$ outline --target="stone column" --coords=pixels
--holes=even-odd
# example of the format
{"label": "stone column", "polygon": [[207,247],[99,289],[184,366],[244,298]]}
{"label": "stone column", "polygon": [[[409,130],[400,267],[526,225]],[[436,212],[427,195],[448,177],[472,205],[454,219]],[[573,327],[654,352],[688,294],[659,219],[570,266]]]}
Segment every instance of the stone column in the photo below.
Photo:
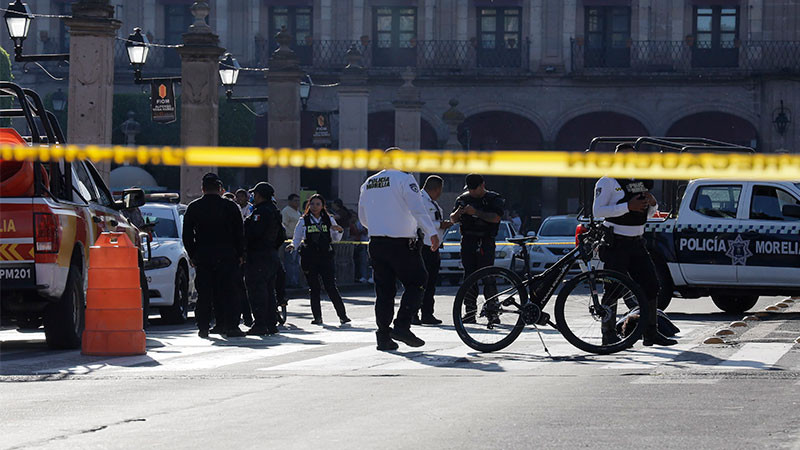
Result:
{"label": "stone column", "polygon": [[[87,144],[110,145],[112,140],[112,117],[114,82],[114,44],[116,33],[122,22],[113,18],[114,9],[107,0],[82,0],[72,5],[72,18],[64,19],[70,34],[70,53],[68,101],[68,127],[67,134],[69,142],[75,144]],[[99,171],[105,181],[109,182],[110,162],[96,164]]]}
{"label": "stone column", "polygon": [[[405,150],[410,150],[415,151],[420,150],[421,144],[421,108],[424,103],[420,99],[420,94],[419,89],[412,84],[415,74],[411,68],[407,68],[402,75],[404,83],[398,90],[398,94],[397,99],[392,103],[395,107],[395,145]],[[419,180],[420,174],[415,172],[413,176]]]}
{"label": "stone column", "polygon": [[[454,98],[449,101],[450,108],[441,116],[448,129],[448,136],[447,141],[444,147],[445,150],[460,151],[464,149],[458,139],[458,128],[464,122],[465,118],[464,114],[456,108],[460,102]],[[441,197],[438,201],[445,213],[445,215],[449,215],[457,197],[462,193],[463,189],[464,175],[458,175],[456,174],[444,175],[439,174],[444,178],[444,188]]]}
{"label": "stone column", "polygon": [[[219,81],[218,77],[219,59],[226,49],[219,47],[219,38],[205,22],[209,12],[208,2],[194,2],[190,10],[196,19],[183,36],[183,44],[178,50],[182,61],[181,72],[182,81],[181,104],[181,146],[218,146],[218,91]],[[185,204],[201,196],[201,179],[204,173],[215,171],[216,167],[197,167],[181,166],[181,199]]]}
{"label": "stone column", "polygon": [[[301,121],[301,106],[299,90],[301,80],[303,73],[299,67],[299,61],[294,51],[289,48],[292,38],[286,30],[282,30],[275,36],[279,47],[270,57],[269,68],[266,77],[269,89],[268,111],[268,146],[274,148],[289,148],[296,149],[300,147]],[[268,180],[276,190],[275,196],[281,206],[285,204],[290,193],[299,193],[300,187],[300,168],[268,168]]]}
{"label": "stone column", "polygon": [[419,150],[421,143],[421,110],[424,103],[420,99],[420,90],[412,84],[415,75],[412,69],[408,68],[401,76],[405,83],[399,88],[397,99],[392,103],[395,107],[395,145],[405,150]]}
{"label": "stone column", "polygon": [[[559,186],[559,178],[555,177],[541,177],[541,187],[542,185],[541,196],[541,219],[553,215],[558,214]],[[546,149],[555,147],[554,142],[544,142],[543,144]]]}
{"label": "stone column", "polygon": [[[362,63],[362,55],[354,44],[347,52],[347,58],[348,64],[345,68],[341,77],[338,91],[339,101],[339,149],[355,149],[368,148],[368,112],[369,90],[367,86],[367,75]],[[360,187],[367,175],[365,170],[339,170],[335,174],[338,196],[348,208],[354,209],[358,202]]]}

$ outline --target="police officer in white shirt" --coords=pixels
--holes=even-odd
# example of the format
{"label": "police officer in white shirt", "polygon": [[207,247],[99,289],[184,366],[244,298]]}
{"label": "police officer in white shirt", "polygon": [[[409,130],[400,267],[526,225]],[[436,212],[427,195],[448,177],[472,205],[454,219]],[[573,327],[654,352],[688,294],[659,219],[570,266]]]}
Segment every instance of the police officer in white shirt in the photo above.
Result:
{"label": "police officer in white shirt", "polygon": [[[654,264],[646,248],[643,237],[644,227],[649,217],[653,216],[657,210],[657,201],[650,191],[653,186],[653,180],[618,179],[603,177],[596,183],[593,210],[594,217],[604,218],[603,226],[607,229],[600,251],[600,257],[604,264],[605,269],[617,271],[628,275],[641,286],[645,294],[640,306],[641,318],[644,328],[644,346],[660,345],[665,346],[674,345],[678,342],[664,336],[657,330],[657,303],[659,284]],[[616,330],[616,314],[612,314],[601,325],[603,333],[603,344],[608,345],[619,341]],[[633,151],[634,147],[629,142],[617,145],[617,152]],[[618,298],[604,298],[615,313]]]}
{"label": "police officer in white shirt", "polygon": [[[443,322],[434,316],[434,298],[437,279],[440,268],[440,257],[439,248],[431,249],[432,243],[429,236],[424,236],[421,252],[427,275],[425,290],[421,305],[421,318],[416,314],[412,319],[412,325],[438,325]],[[437,234],[441,243],[447,229],[452,226],[452,222],[444,219],[443,211],[437,202],[443,190],[443,179],[436,175],[430,175],[425,181],[421,192],[423,203],[427,209],[430,218],[437,227]]]}
{"label": "police officer in white shirt", "polygon": [[[360,188],[359,219],[370,233],[369,254],[374,272],[376,296],[375,312],[378,329],[376,333],[378,351],[396,350],[398,346],[394,339],[413,347],[424,346],[424,341],[413,334],[410,329],[411,321],[418,308],[425,289],[426,273],[420,253],[421,242],[418,237],[418,228],[426,238],[430,238],[431,250],[437,249],[440,244],[437,226],[433,223],[423,202],[417,182],[410,174],[392,169],[386,169],[368,178]],[[397,279],[403,284],[405,290],[392,328]],[[387,154],[397,148],[389,148]]]}

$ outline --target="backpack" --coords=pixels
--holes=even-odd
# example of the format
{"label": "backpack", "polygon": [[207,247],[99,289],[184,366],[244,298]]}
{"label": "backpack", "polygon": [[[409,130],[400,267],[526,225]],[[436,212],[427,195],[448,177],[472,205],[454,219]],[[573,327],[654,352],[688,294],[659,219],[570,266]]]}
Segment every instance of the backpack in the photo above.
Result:
{"label": "backpack", "polygon": [[278,222],[278,229],[276,234],[275,245],[274,243],[276,249],[280,248],[284,244],[287,239],[287,233],[285,228],[282,222],[279,217]]}

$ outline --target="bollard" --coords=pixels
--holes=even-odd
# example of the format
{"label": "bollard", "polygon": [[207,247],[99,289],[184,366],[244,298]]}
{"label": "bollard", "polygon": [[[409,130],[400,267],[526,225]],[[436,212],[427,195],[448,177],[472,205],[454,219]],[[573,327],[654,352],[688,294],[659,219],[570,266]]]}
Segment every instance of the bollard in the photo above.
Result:
{"label": "bollard", "polygon": [[106,356],[117,356],[140,355],[146,353],[146,338],[143,328],[140,277],[138,263],[138,250],[124,233],[104,232],[90,249],[89,258],[89,280],[85,320],[86,324],[82,339],[82,351],[83,355]]}

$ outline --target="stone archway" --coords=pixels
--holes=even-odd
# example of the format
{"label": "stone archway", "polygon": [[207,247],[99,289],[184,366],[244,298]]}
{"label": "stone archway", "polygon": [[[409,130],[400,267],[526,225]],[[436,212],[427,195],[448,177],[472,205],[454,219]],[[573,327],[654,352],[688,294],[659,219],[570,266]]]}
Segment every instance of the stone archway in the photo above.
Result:
{"label": "stone archway", "polygon": [[757,128],[749,121],[739,116],[725,112],[710,111],[691,114],[675,121],[667,131],[667,136],[702,137],[751,147],[758,149],[759,138]]}
{"label": "stone archway", "polygon": [[[617,112],[606,111],[584,113],[565,122],[557,132],[554,144],[556,150],[581,151],[587,149],[592,139],[599,136],[646,136],[650,134],[648,130],[643,123],[631,116]],[[581,179],[575,178],[559,178],[557,184],[557,201],[553,213],[566,214],[575,214],[582,208],[580,190],[582,185],[588,190],[586,182],[582,183]],[[609,145],[598,150],[612,151],[614,147]],[[590,199],[591,195],[584,194],[584,199]]]}
{"label": "stone archway", "polygon": [[594,137],[603,136],[646,136],[650,134],[644,124],[632,116],[616,112],[605,111],[587,113],[574,117],[568,121],[558,130],[554,144],[557,150],[585,150]]}
{"label": "stone archway", "polygon": [[[468,116],[459,127],[459,139],[464,149],[477,150],[542,150],[544,145],[542,131],[534,122],[521,115],[506,111],[484,111]],[[541,217],[541,207],[542,189],[541,178],[527,177],[493,176],[484,173],[486,180],[487,188],[501,193],[506,199],[506,210],[517,210],[523,219],[523,228],[535,229],[539,221],[531,224],[531,217]],[[447,181],[453,191],[460,191],[463,186],[463,176],[448,177]],[[442,203],[442,207],[449,210],[454,205]]]}
{"label": "stone archway", "polygon": [[[395,145],[395,111],[380,111],[371,113],[368,115],[368,147],[371,149],[384,149]],[[440,148],[440,144],[438,135],[435,129],[424,117],[421,121],[421,140],[420,144],[422,149],[436,149]]]}

